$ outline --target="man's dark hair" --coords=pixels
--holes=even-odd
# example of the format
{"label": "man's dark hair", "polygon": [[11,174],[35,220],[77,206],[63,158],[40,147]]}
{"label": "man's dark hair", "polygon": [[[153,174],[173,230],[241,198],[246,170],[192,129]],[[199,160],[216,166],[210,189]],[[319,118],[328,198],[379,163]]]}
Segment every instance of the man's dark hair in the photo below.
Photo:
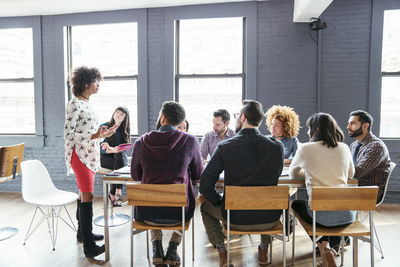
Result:
{"label": "man's dark hair", "polygon": [[100,72],[97,68],[90,68],[86,66],[82,66],[74,69],[72,73],[70,75],[69,82],[71,87],[71,91],[74,96],[78,96],[82,94],[91,83],[102,80],[102,76]]}
{"label": "man's dark hair", "polygon": [[306,124],[310,129],[310,141],[315,142],[319,141],[323,141],[323,145],[327,145],[328,148],[335,147],[338,145],[338,142],[342,142],[344,140],[344,136],[343,132],[339,126],[338,126],[336,121],[330,114],[326,113],[316,113],[308,118]]}
{"label": "man's dark hair", "polygon": [[264,113],[262,105],[260,102],[252,100],[245,100],[242,102],[243,106],[241,110],[241,114],[243,114],[246,118],[248,123],[253,126],[260,126],[264,116]]}
{"label": "man's dark hair", "polygon": [[173,101],[167,101],[163,103],[162,107],[161,112],[165,117],[168,124],[175,126],[179,124],[185,120],[186,113],[183,107],[180,103]]}
{"label": "man's dark hair", "polygon": [[350,114],[350,116],[358,116],[358,120],[363,124],[364,123],[369,123],[368,131],[371,131],[372,126],[373,122],[373,118],[368,112],[361,110],[355,110],[357,111],[352,111]]}
{"label": "man's dark hair", "polygon": [[225,122],[230,121],[230,115],[228,111],[224,109],[219,109],[213,113],[213,117],[215,118],[217,117],[221,117],[223,122],[223,123],[227,123]]}

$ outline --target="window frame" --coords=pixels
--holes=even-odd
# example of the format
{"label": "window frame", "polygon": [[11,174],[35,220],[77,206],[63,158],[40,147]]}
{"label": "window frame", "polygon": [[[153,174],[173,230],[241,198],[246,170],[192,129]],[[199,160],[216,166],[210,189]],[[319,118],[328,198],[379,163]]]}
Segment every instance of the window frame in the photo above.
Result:
{"label": "window frame", "polygon": [[187,79],[194,78],[202,79],[215,78],[233,78],[238,77],[242,78],[242,100],[244,100],[246,89],[246,75],[245,71],[246,71],[245,65],[246,59],[246,27],[246,17],[242,17],[243,25],[242,23],[243,28],[242,33],[242,73],[223,73],[213,74],[209,73],[201,74],[183,74],[179,73],[180,69],[180,44],[180,20],[175,20],[175,82],[174,90],[175,96],[175,100],[179,102],[179,80],[182,79],[189,78]]}
{"label": "window frame", "polygon": [[[206,5],[188,6],[165,8],[165,15],[164,19],[165,31],[165,82],[166,86],[162,96],[164,101],[169,100],[178,100],[178,90],[176,90],[177,79],[176,72],[176,53],[177,53],[175,45],[176,39],[176,21],[188,19],[216,18],[233,17],[243,17],[246,22],[244,26],[243,32],[246,36],[243,41],[243,55],[245,59],[243,63],[243,83],[244,83],[242,95],[242,99],[257,99],[257,9],[257,3],[242,2],[244,3],[233,3]],[[206,75],[183,75],[186,77],[192,76],[198,78]]]}
{"label": "window frame", "polygon": [[[70,25],[65,27],[65,34],[66,34],[65,38],[67,46],[66,53],[66,61],[67,75],[67,77],[69,72],[70,74],[73,69],[72,68],[72,61],[73,63],[72,54],[72,27],[77,26],[81,26],[79,25]],[[130,80],[132,80],[136,81],[137,85],[137,90],[139,91],[138,79],[139,75],[137,74],[133,74],[135,75],[120,75],[106,76],[102,76],[103,80],[106,81]],[[68,97],[68,101],[72,98],[71,94],[70,87],[68,82],[66,82],[67,86],[66,91],[67,89],[66,96]],[[138,134],[131,134],[131,136],[138,136],[139,132],[139,126],[138,129]],[[138,111],[139,109],[139,96],[137,102]],[[137,122],[139,123],[139,118],[137,118]],[[138,57],[139,55],[139,48],[138,50]],[[139,65],[139,61],[138,59],[138,63]],[[94,24],[89,24],[92,25]]]}
{"label": "window frame", "polygon": [[[145,9],[136,9],[131,10],[109,11],[61,15],[55,16],[55,24],[57,55],[57,80],[60,81],[57,85],[58,90],[64,93],[57,97],[57,105],[61,114],[65,113],[66,94],[67,90],[68,72],[67,42],[65,32],[68,26],[92,25],[99,24],[119,23],[136,22],[138,29],[138,74],[134,75],[137,80],[137,98],[138,96],[137,111],[139,117],[138,119],[138,136],[148,131],[149,127],[148,122],[148,101],[147,78],[147,13]],[[58,123],[59,135],[63,136],[63,127],[64,121]],[[113,79],[114,78],[104,76],[105,80]],[[136,137],[137,135],[131,135],[132,138]],[[119,76],[123,78],[126,76]]]}
{"label": "window frame", "polygon": [[[391,75],[392,73],[382,71],[382,48],[384,20],[384,12],[387,10],[400,9],[400,2],[398,2],[387,0],[383,0],[379,1],[373,1],[372,12],[371,36],[370,57],[369,83],[368,94],[368,110],[374,118],[374,125],[373,130],[376,135],[380,137],[381,115],[381,107],[382,85],[382,77]],[[396,138],[388,138],[382,137],[388,147],[390,147],[392,152],[400,152],[400,137]]]}
{"label": "window frame", "polygon": [[33,81],[34,87],[35,129],[35,133],[19,134],[5,133],[0,135],[0,141],[1,145],[9,145],[17,143],[24,143],[29,146],[38,147],[44,147],[44,135],[43,122],[44,118],[43,111],[43,97],[42,74],[42,48],[41,17],[39,16],[30,16],[26,17],[0,18],[0,29],[25,28],[32,28],[33,54],[33,79],[6,79],[9,81],[20,82]]}

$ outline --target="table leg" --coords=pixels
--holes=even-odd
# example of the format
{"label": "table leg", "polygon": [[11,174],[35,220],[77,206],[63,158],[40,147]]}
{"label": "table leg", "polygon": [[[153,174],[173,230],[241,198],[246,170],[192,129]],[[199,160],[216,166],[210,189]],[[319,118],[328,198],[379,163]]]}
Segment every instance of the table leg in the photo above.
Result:
{"label": "table leg", "polygon": [[108,183],[103,181],[103,194],[104,214],[104,227],[105,247],[105,260],[108,261],[109,261],[110,257],[109,240],[109,230],[108,223],[109,225],[108,218],[108,197],[109,185]]}

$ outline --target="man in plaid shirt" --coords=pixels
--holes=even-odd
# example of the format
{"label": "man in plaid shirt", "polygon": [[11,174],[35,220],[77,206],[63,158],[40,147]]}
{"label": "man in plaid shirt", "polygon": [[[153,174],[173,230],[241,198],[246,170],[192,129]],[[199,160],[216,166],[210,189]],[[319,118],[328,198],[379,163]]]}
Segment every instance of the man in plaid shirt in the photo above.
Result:
{"label": "man in plaid shirt", "polygon": [[358,179],[358,184],[361,186],[368,186],[375,185],[379,186],[379,190],[377,202],[378,202],[382,199],[386,182],[389,174],[390,160],[389,153],[387,148],[383,141],[371,133],[371,129],[373,122],[372,116],[368,113],[361,110],[350,112],[350,116],[347,127],[350,137],[355,137],[357,140],[352,143],[350,147],[353,157],[355,168],[354,178]]}

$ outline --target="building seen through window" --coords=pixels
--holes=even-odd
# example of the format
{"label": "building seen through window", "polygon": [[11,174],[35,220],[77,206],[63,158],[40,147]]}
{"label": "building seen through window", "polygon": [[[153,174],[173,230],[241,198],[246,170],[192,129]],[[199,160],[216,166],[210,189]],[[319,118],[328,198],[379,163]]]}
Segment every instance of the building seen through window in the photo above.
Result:
{"label": "building seen through window", "polygon": [[138,134],[137,82],[138,76],[138,30],[136,21],[131,23],[120,23],[72,26],[67,27],[66,36],[68,56],[67,57],[69,72],[76,67],[84,65],[91,67],[97,67],[105,79],[100,84],[99,93],[92,96],[90,101],[101,123],[109,121],[115,109],[119,106],[125,106],[129,109],[131,125],[131,134]]}
{"label": "building seen through window", "polygon": [[245,20],[243,17],[228,18],[194,19],[176,21],[176,56],[175,97],[185,108],[190,125],[190,132],[199,136],[212,129],[212,115],[215,110],[223,108],[228,110],[232,117],[230,127],[234,128],[233,114],[240,109],[245,89],[244,56],[243,52]]}
{"label": "building seen through window", "polygon": [[35,134],[35,114],[34,91],[33,49],[33,41],[32,28],[11,28],[9,29],[0,29],[0,114],[2,121],[2,125],[0,128],[0,134]]}
{"label": "building seen through window", "polygon": [[380,136],[383,137],[396,138],[400,137],[400,96],[399,92],[400,88],[400,10],[388,10],[384,12],[383,44],[382,45],[382,66],[381,109],[381,113]]}

